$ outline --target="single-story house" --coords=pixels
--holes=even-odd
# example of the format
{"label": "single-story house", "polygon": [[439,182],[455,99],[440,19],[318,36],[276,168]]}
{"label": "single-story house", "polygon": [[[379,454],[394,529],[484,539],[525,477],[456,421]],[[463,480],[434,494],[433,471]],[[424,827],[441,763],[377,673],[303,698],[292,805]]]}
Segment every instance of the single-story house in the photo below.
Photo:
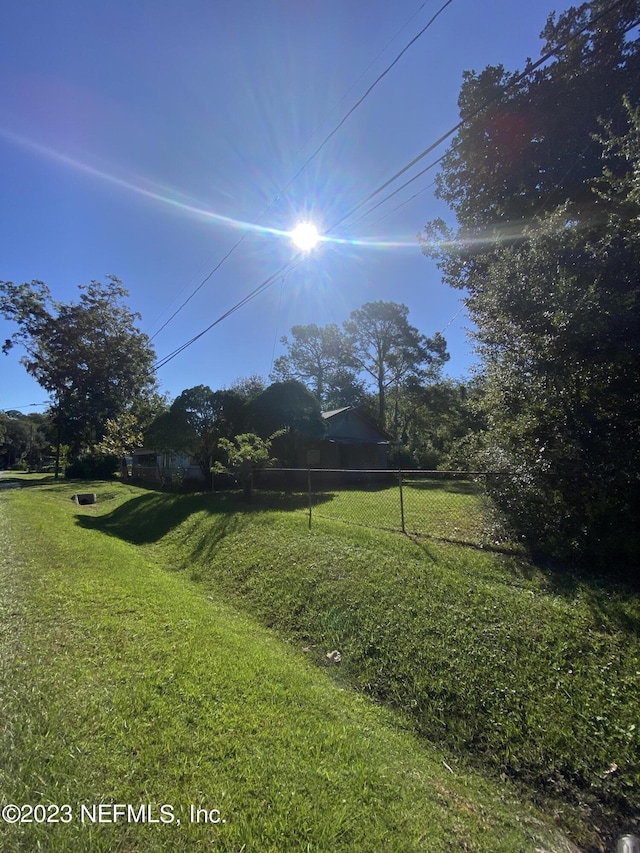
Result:
{"label": "single-story house", "polygon": [[321,413],[328,429],[322,439],[310,441],[306,447],[306,458],[302,462],[301,467],[318,468],[384,470],[388,468],[388,451],[393,442],[392,437],[367,419],[353,406],[349,406]]}

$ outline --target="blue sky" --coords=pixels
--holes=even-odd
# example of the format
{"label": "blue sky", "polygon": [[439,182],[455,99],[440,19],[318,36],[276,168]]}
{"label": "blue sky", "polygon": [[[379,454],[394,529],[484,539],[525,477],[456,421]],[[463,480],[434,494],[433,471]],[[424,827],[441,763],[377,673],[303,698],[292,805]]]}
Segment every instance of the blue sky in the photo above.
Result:
{"label": "blue sky", "polygon": [[[457,99],[463,71],[500,63],[512,71],[541,54],[539,34],[553,8],[550,0],[454,0],[411,47],[290,186],[282,192],[308,158],[380,74],[443,4],[443,0],[168,0],[112,0],[108,2],[22,0],[3,4],[0,17],[3,45],[0,62],[0,279],[18,282],[42,279],[61,302],[76,298],[77,285],[116,274],[130,291],[129,305],[142,315],[141,328],[152,336],[244,234],[241,244],[153,341],[160,359],[209,325],[293,257],[296,251],[284,235],[300,220],[313,219],[321,231],[333,225],[458,121]],[[387,300],[406,303],[411,322],[427,335],[443,330],[451,353],[447,374],[463,378],[474,359],[460,293],[442,285],[436,266],[421,254],[416,237],[426,221],[449,212],[432,194],[433,170],[360,221],[347,220],[335,231],[345,242],[322,244],[300,264],[170,362],[159,372],[160,387],[172,397],[185,388],[204,383],[217,390],[253,373],[268,377],[274,358],[283,352],[279,339],[295,324],[341,322],[366,301]],[[17,350],[0,358],[0,409],[40,410],[47,396],[24,370]],[[403,176],[404,181],[444,151],[444,146]],[[15,327],[0,319],[0,340],[9,336]]]}

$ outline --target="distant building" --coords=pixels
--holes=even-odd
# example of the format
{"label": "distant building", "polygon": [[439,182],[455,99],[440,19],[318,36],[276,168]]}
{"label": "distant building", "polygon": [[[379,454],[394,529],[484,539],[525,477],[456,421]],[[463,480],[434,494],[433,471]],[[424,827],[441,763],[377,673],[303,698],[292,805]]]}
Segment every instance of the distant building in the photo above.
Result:
{"label": "distant building", "polygon": [[[384,471],[388,469],[388,451],[393,442],[391,437],[361,414],[356,407],[351,406],[321,413],[328,429],[322,438],[314,438],[297,434],[292,468],[347,469],[354,470]],[[127,470],[132,479],[163,484],[187,482],[204,484],[205,480],[200,466],[185,453],[163,452],[142,448],[132,454]]]}
{"label": "distant building", "polygon": [[309,442],[306,448],[306,459],[301,461],[301,467],[351,469],[367,469],[384,470],[388,468],[388,451],[392,443],[391,436],[379,428],[362,415],[356,407],[350,406],[334,410],[323,412],[322,417],[327,425],[327,432],[322,439]]}

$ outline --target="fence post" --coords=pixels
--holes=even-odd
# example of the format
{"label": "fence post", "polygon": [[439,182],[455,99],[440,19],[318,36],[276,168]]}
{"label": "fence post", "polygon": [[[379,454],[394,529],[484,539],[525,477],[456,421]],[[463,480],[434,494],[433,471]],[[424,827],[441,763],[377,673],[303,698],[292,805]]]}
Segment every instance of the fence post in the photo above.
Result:
{"label": "fence post", "polygon": [[308,505],[309,511],[308,524],[308,528],[311,529],[312,517],[312,503],[311,480],[311,470],[312,469],[308,468]]}
{"label": "fence post", "polygon": [[401,529],[403,534],[406,532],[405,529],[404,504],[403,499],[403,488],[402,471],[398,469],[398,478],[399,486],[400,502],[401,524]]}

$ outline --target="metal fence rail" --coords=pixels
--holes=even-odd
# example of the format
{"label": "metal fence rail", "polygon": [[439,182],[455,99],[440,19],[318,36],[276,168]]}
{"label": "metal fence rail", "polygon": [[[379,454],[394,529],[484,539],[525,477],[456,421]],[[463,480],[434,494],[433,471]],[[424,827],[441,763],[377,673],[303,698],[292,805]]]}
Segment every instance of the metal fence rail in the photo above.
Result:
{"label": "metal fence rail", "polygon": [[485,485],[490,474],[483,472],[455,472],[399,470],[311,469],[272,469],[253,471],[253,485],[257,494],[278,492],[299,496],[298,506],[305,507],[310,527],[314,518],[324,518],[368,527],[391,530],[479,547],[496,546],[500,539],[496,514],[487,495]]}

